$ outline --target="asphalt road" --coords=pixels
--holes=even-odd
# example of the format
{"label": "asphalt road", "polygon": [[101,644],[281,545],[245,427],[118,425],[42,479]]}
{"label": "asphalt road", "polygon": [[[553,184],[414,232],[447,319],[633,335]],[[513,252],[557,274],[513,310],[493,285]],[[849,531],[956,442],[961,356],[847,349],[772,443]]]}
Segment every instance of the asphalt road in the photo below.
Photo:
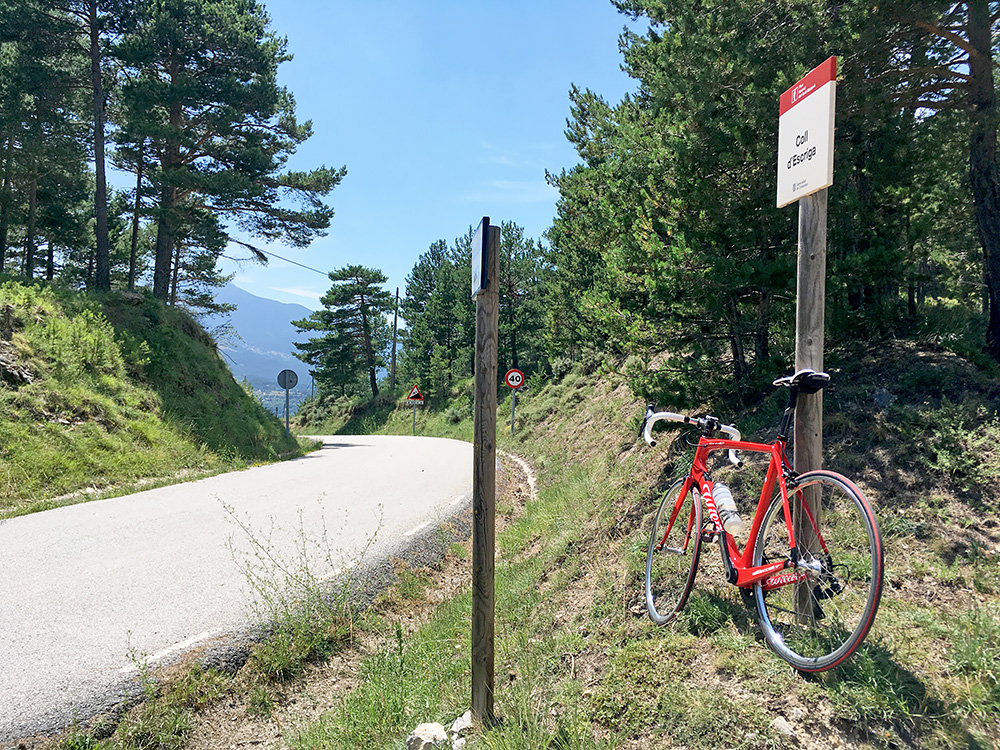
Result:
{"label": "asphalt road", "polygon": [[259,621],[261,592],[286,581],[284,569],[294,572],[307,567],[314,578],[325,578],[382,555],[468,505],[471,497],[472,445],[456,441],[416,437],[323,437],[324,448],[299,459],[121,497],[75,505],[0,522],[0,742],[57,729],[105,710],[136,689],[139,666],[164,664],[193,648],[245,631]]}

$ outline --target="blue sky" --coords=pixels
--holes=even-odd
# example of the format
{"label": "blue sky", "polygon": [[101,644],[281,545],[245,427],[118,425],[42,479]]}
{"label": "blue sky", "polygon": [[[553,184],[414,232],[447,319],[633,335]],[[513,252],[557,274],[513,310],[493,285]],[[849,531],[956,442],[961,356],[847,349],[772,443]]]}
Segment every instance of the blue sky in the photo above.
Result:
{"label": "blue sky", "polygon": [[[322,164],[347,167],[347,178],[328,196],[335,213],[329,232],[306,249],[274,244],[263,248],[325,273],[354,262],[380,269],[389,278],[388,289],[405,291],[405,279],[419,256],[438,238],[451,242],[488,214],[494,224],[510,220],[524,227],[528,236],[540,239],[554,217],[557,192],[545,184],[545,171],[558,172],[577,163],[576,153],[564,137],[571,84],[590,89],[615,103],[635,85],[620,69],[619,34],[630,21],[605,0],[420,0],[371,3],[360,0],[265,0],[275,32],[287,38],[294,59],[279,68],[279,81],[295,95],[299,120],[312,120],[314,134],[291,160],[289,168],[303,170]],[[331,282],[324,276],[273,258],[268,267],[224,261],[223,270],[236,273],[234,283],[252,294],[315,308]],[[233,246],[227,254],[246,255]]]}

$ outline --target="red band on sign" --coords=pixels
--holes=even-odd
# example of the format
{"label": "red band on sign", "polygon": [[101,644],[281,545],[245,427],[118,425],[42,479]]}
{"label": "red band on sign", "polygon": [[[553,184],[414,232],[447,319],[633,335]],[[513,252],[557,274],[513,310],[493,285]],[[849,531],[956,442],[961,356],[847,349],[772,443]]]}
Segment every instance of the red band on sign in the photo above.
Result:
{"label": "red band on sign", "polygon": [[832,56],[814,69],[798,82],[783,93],[780,98],[780,107],[779,114],[782,115],[827,83],[836,80],[837,60],[836,56]]}

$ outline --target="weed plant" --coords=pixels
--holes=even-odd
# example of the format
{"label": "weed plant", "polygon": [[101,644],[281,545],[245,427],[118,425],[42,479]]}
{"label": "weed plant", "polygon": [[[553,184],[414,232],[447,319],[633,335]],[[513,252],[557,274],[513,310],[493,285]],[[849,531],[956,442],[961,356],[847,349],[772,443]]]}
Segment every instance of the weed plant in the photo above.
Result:
{"label": "weed plant", "polygon": [[[224,505],[225,512],[236,530],[229,540],[229,548],[250,589],[252,597],[252,609],[260,629],[268,635],[253,647],[244,675],[252,684],[251,706],[258,712],[265,712],[273,704],[268,685],[286,681],[298,676],[309,662],[324,658],[340,650],[351,642],[354,617],[348,598],[353,590],[353,571],[361,567],[367,551],[375,541],[381,527],[381,521],[357,559],[350,562],[332,546],[324,517],[318,533],[307,532],[301,511],[297,529],[284,530],[273,527],[266,530],[255,529],[230,506]],[[277,536],[291,534],[295,549],[290,555],[279,551],[275,542]]]}
{"label": "weed plant", "polygon": [[[528,457],[543,477],[541,493],[497,539],[497,707],[503,722],[480,732],[476,746],[489,748],[654,746],[780,748],[799,744],[774,728],[777,715],[795,723],[795,733],[841,734],[840,742],[862,747],[986,748],[1000,742],[997,697],[998,630],[996,537],[966,529],[955,503],[996,516],[995,456],[980,449],[998,438],[988,399],[993,387],[969,365],[946,353],[932,352],[916,362],[912,345],[882,348],[877,358],[830,357],[838,369],[827,402],[829,465],[855,475],[885,523],[889,583],[874,629],[859,652],[837,670],[815,676],[799,675],[761,643],[753,617],[736,594],[703,567],[687,609],[675,625],[659,630],[645,620],[641,592],[648,518],[670,476],[684,469],[686,451],[664,434],[656,453],[634,446],[641,405],[613,382],[598,385],[567,363],[562,380],[535,387],[518,402],[518,431],[499,430],[501,445]],[[396,747],[414,724],[435,719],[446,724],[464,710],[468,682],[467,627],[471,605],[467,592],[443,605],[429,626],[409,634],[365,665],[366,682],[335,706],[326,720],[295,737],[295,747]],[[778,394],[756,402],[745,415],[726,414],[750,436],[767,439],[783,407]],[[871,400],[872,390],[886,383],[896,400],[883,412]],[[400,653],[426,659],[424,674],[411,674]],[[755,483],[738,474],[731,481],[739,498]],[[964,610],[962,589],[974,592],[984,603]],[[401,684],[392,693],[387,675],[394,672]],[[398,423],[409,427],[409,413],[397,412]],[[434,424],[434,414],[421,414],[422,424]],[[923,588],[945,596],[921,597]]]}

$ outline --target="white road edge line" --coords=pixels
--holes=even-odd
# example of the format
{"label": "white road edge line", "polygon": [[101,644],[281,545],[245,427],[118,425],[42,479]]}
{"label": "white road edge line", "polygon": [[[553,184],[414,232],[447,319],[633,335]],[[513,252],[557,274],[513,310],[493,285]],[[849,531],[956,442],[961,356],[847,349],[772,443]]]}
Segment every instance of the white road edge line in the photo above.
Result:
{"label": "white road edge line", "polygon": [[409,537],[414,535],[423,529],[430,525],[430,521],[425,521],[409,531],[404,533],[403,537]]}
{"label": "white road edge line", "polygon": [[[151,662],[159,661],[176,652],[184,650],[215,635],[220,629],[213,629],[196,635],[172,645],[146,658],[146,661]],[[138,667],[134,663],[120,669],[119,672],[123,674],[138,671]]]}

